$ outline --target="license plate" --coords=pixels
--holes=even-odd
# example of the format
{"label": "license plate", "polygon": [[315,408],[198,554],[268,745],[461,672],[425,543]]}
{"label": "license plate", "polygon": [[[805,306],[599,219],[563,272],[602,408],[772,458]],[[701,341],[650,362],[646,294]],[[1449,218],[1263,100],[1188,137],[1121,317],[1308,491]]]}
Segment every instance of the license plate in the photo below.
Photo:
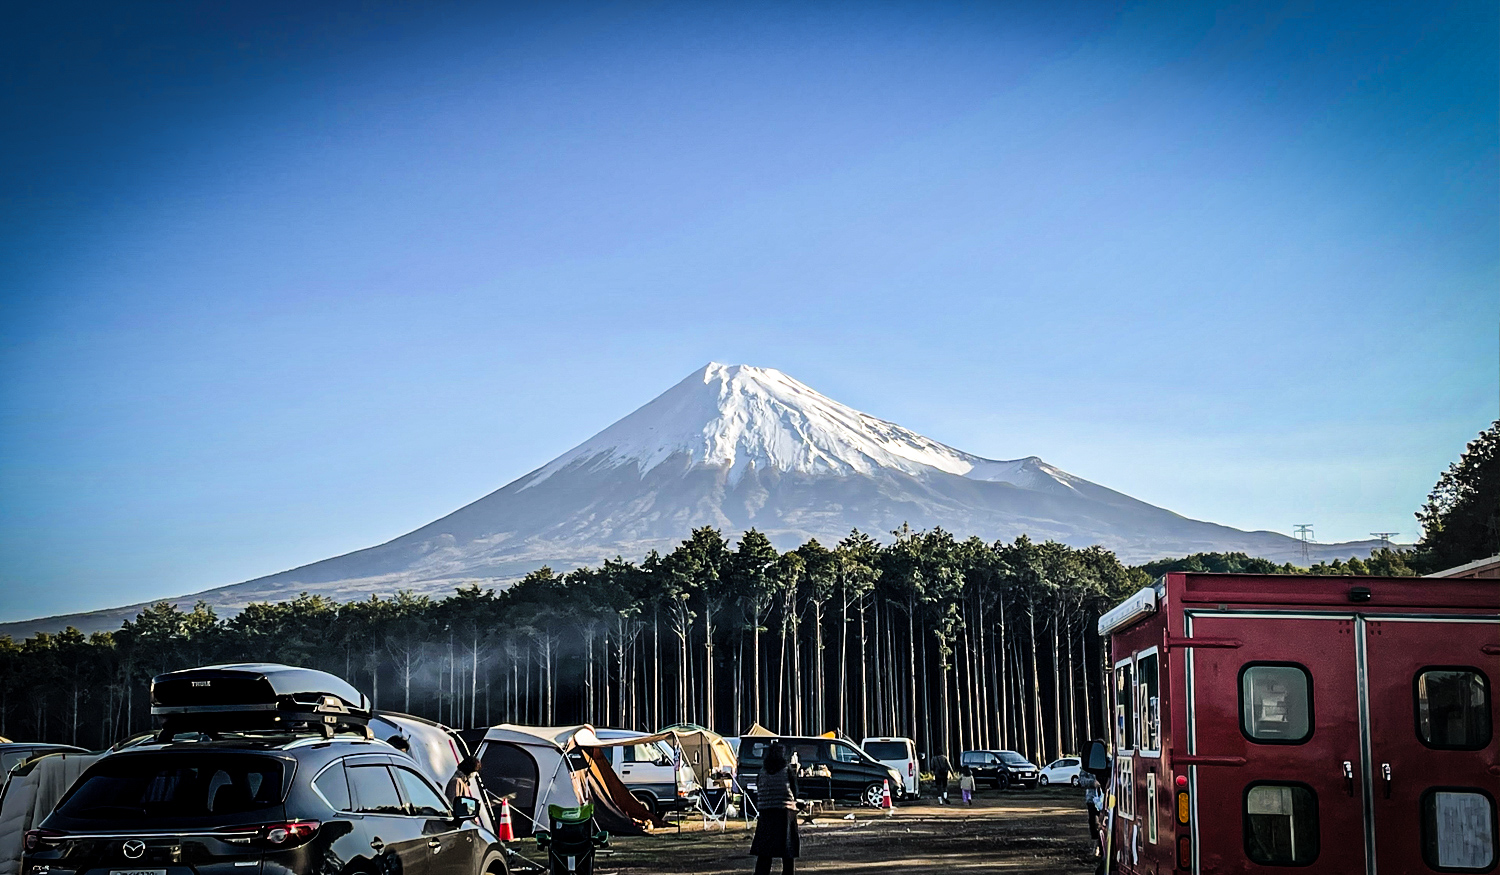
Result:
{"label": "license plate", "polygon": [[114,869],[110,870],[110,875],[167,875],[167,870],[162,867],[157,869]]}

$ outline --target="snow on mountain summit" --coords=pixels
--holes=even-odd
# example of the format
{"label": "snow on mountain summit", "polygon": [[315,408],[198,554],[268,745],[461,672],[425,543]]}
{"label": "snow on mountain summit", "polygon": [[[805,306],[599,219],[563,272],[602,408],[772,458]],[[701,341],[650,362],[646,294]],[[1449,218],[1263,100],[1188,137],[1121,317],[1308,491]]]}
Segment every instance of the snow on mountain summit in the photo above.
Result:
{"label": "snow on mountain summit", "polygon": [[1037,489],[1046,480],[1072,489],[1071,477],[1033,457],[1012,461],[987,460],[948,446],[893,423],[875,418],[831,399],[775,369],[710,363],[650,402],[535,472],[521,488],[530,488],[571,465],[589,469],[635,464],[642,475],[676,455],[685,455],[689,464],[728,468],[729,482],[737,482],[747,471],[773,469],[816,475],[867,475],[886,468],[917,476],[938,471],[979,480],[1006,482]]}

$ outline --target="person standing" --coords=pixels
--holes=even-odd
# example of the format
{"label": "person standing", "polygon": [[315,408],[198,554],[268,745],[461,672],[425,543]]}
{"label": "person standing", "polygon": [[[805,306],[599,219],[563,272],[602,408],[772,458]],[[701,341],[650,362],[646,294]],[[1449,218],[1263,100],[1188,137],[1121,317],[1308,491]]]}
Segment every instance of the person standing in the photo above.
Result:
{"label": "person standing", "polygon": [[944,754],[940,753],[933,758],[933,770],[936,786],[938,804],[948,805],[949,784],[953,769],[948,759]]}
{"label": "person standing", "polygon": [[761,771],[757,779],[756,798],[759,815],[750,853],[757,858],[755,875],[769,875],[772,860],[779,857],[782,861],[782,875],[793,875],[795,868],[794,860],[801,854],[796,815],[796,777],[786,758],[785,750],[780,742],[772,742],[766,750]]}

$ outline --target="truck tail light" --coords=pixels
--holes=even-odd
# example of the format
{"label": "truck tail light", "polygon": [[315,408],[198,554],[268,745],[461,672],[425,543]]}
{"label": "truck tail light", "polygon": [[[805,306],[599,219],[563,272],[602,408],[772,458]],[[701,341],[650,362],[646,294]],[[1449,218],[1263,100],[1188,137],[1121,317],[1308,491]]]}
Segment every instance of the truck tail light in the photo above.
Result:
{"label": "truck tail light", "polygon": [[1192,862],[1192,851],[1191,840],[1188,835],[1184,834],[1178,837],[1177,846],[1177,866],[1179,869],[1190,870]]}
{"label": "truck tail light", "polygon": [[1190,812],[1189,795],[1187,791],[1184,790],[1177,793],[1177,820],[1179,824],[1185,825],[1189,823]]}

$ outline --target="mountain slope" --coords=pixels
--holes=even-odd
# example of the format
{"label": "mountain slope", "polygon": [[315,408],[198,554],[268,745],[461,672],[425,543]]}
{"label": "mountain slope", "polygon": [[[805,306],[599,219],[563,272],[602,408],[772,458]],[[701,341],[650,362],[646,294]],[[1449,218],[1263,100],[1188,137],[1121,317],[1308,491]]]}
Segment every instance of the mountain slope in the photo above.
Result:
{"label": "mountain slope", "polygon": [[[282,599],[307,590],[346,600],[405,589],[442,593],[469,582],[499,584],[544,564],[566,569],[619,555],[638,560],[648,549],[669,550],[696,526],[716,526],[732,536],[754,526],[783,549],[815,537],[830,545],[855,528],[880,536],[905,523],[920,529],[940,526],[958,535],[1008,540],[1020,534],[1082,546],[1099,542],[1130,562],[1210,550],[1241,551],[1281,561],[1300,559],[1300,542],[1272,532],[1249,532],[1187,518],[1066,473],[1034,457],[1005,461],[980,458],[840,404],[773,369],[710,364],[559,458],[443,518],[384,544],[269,576],[193,595],[229,612],[255,601]],[[140,608],[132,607],[0,626],[12,635],[73,624],[85,629],[113,628]],[[1316,557],[1368,553],[1374,542],[1314,547]]]}

